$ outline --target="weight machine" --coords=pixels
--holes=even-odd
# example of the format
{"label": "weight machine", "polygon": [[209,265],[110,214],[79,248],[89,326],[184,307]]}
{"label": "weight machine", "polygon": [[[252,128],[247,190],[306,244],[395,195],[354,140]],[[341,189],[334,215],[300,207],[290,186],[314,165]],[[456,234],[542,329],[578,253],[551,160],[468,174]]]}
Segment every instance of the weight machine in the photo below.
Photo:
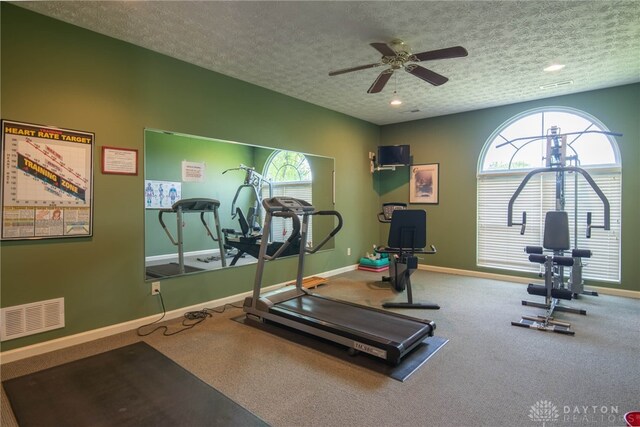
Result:
{"label": "weight machine", "polygon": [[[523,305],[545,308],[547,312],[541,316],[523,316],[519,323],[513,321],[511,325],[574,335],[569,323],[554,320],[553,315],[554,311],[562,311],[586,315],[586,311],[560,305],[559,300],[570,300],[582,294],[597,296],[597,292],[585,291],[582,278],[582,259],[592,257],[591,251],[575,248],[571,250],[571,256],[565,256],[565,252],[571,248],[568,216],[565,210],[565,195],[566,173],[576,173],[575,196],[574,232],[575,243],[577,247],[577,173],[582,175],[601,201],[603,206],[603,224],[594,226],[592,212],[587,213],[586,237],[590,239],[592,228],[610,230],[610,203],[588,172],[578,166],[580,159],[567,142],[567,136],[594,133],[621,136],[621,134],[603,131],[589,131],[566,133],[562,134],[559,127],[553,126],[548,130],[547,135],[521,138],[511,140],[497,146],[497,148],[521,140],[529,140],[522,146],[517,148],[516,152],[530,142],[546,137],[546,167],[535,169],[527,174],[511,198],[508,205],[507,226],[521,225],[520,235],[524,235],[527,221],[526,212],[522,212],[522,222],[513,222],[513,207],[516,200],[531,178],[542,173],[555,173],[555,210],[546,213],[543,246],[526,246],[525,251],[529,256],[529,261],[542,265],[545,282],[544,286],[529,284],[527,290],[530,295],[545,296],[545,303],[522,301]],[[564,267],[571,267],[570,279],[565,283]],[[575,154],[567,156],[567,148],[571,148]]]}
{"label": "weight machine", "polygon": [[247,222],[250,229],[257,231],[261,231],[261,208],[262,192],[265,185],[268,189],[268,198],[273,197],[273,189],[271,181],[267,179],[260,174],[253,168],[242,164],[237,168],[228,169],[222,172],[222,175],[230,171],[241,170],[245,172],[244,182],[238,188],[233,199],[231,207],[231,215],[234,220],[238,214],[238,209],[236,205],[239,196],[242,192],[244,188],[248,188],[252,190],[252,194],[254,197],[253,205],[249,208],[245,216]]}

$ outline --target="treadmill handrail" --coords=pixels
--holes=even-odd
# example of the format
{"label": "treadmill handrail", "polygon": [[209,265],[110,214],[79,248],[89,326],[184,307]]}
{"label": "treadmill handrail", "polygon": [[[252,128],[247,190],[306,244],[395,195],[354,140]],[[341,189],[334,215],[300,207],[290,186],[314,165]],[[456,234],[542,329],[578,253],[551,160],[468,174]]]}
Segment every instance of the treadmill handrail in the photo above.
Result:
{"label": "treadmill handrail", "polygon": [[177,212],[171,209],[163,209],[159,211],[158,217],[160,224],[174,246],[178,246],[178,242],[176,241],[164,222],[162,218],[163,214],[163,213],[167,212],[171,213],[175,213]]}
{"label": "treadmill handrail", "polygon": [[293,230],[291,234],[287,240],[283,244],[274,254],[270,256],[266,254],[262,257],[266,260],[273,260],[279,257],[286,249],[299,235],[301,226],[299,217],[294,212],[290,211],[278,211],[270,213],[275,217],[279,217],[290,218],[293,220]]}
{"label": "treadmill handrail", "polygon": [[508,204],[508,208],[507,225],[510,227],[514,225],[522,225],[524,230],[524,223],[513,223],[513,206],[517,198],[531,178],[536,174],[548,172],[557,172],[570,171],[580,173],[584,177],[603,203],[604,215],[604,224],[600,226],[593,226],[589,224],[589,228],[602,228],[605,230],[610,230],[610,205],[608,200],[604,194],[587,171],[579,167],[571,166],[566,166],[562,167],[557,167],[541,168],[535,169],[528,173],[512,196]]}
{"label": "treadmill handrail", "polygon": [[215,238],[204,218],[205,213],[217,211],[221,203],[216,199],[202,198],[192,198],[190,199],[182,199],[175,202],[171,208],[159,209],[158,217],[160,224],[174,246],[178,246],[178,243],[169,230],[162,218],[164,213],[174,213],[178,214],[178,210],[182,213],[200,213],[201,220],[209,236],[217,243],[221,237]]}
{"label": "treadmill handrail", "polygon": [[338,220],[338,225],[317,245],[312,249],[305,249],[306,253],[311,254],[315,253],[321,248],[334,236],[340,231],[343,225],[343,220],[341,215],[338,211],[332,210],[326,210],[322,211],[317,211],[308,215],[328,215],[335,216]]}

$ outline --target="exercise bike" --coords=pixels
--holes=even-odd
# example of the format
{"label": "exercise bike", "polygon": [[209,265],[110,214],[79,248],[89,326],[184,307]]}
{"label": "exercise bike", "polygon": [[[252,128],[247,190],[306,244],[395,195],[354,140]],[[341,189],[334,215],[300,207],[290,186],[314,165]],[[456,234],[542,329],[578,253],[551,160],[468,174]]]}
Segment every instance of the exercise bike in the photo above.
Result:
{"label": "exercise bike", "polygon": [[413,297],[410,277],[418,267],[418,254],[435,254],[438,250],[431,244],[429,250],[425,250],[426,242],[426,212],[422,210],[406,210],[407,205],[402,203],[385,203],[383,207],[383,211],[378,214],[378,220],[383,223],[391,223],[387,246],[376,248],[377,253],[389,254],[390,258],[389,269],[389,276],[383,276],[382,280],[390,283],[397,292],[407,292],[407,302],[387,302],[383,304],[383,308],[439,309],[440,305],[429,303],[414,302]]}

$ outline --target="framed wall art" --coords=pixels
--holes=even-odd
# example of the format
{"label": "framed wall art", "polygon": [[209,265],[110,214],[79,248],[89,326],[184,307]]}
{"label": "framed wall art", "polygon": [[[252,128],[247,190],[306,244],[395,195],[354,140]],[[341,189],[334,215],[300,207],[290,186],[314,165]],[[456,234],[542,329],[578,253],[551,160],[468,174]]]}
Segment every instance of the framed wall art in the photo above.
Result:
{"label": "framed wall art", "polygon": [[439,163],[434,163],[432,164],[412,165],[410,171],[410,203],[437,204],[439,203]]}

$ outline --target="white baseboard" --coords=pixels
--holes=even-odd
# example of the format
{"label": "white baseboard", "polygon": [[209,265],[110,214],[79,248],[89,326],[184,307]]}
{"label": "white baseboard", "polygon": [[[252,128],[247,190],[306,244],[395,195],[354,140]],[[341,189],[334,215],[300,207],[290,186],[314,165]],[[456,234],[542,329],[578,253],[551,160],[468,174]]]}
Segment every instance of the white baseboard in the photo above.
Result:
{"label": "white baseboard", "polygon": [[[221,250],[218,249],[206,249],[208,250],[192,251],[184,253],[184,257],[202,256],[206,257],[213,256],[218,256]],[[172,254],[167,254],[145,257],[145,264],[151,262],[161,261],[174,260],[178,258],[178,253],[170,253]]]}
{"label": "white baseboard", "polygon": [[[5,351],[0,353],[0,365],[53,351],[88,342],[120,333],[130,331],[151,323],[159,318],[160,314],[150,316],[73,335],[68,336],[11,350]],[[205,308],[218,307],[231,303],[243,301],[245,297],[252,295],[252,291],[248,291],[243,293],[234,295],[219,299],[197,304],[189,307],[184,307],[167,312],[163,320],[169,320],[182,317],[185,312],[198,311]],[[356,269],[358,265],[353,265],[317,274],[317,276],[329,277]],[[274,290],[283,286],[291,281],[289,281],[263,288],[263,292]]]}
{"label": "white baseboard", "polygon": [[[490,279],[527,284],[537,280],[530,278],[500,274],[476,271],[470,270],[466,270],[420,264],[417,269],[428,271],[443,273],[447,274],[467,276]],[[587,286],[588,290],[593,290],[606,295],[619,296],[629,298],[640,299],[640,292],[613,288],[594,286]]]}

